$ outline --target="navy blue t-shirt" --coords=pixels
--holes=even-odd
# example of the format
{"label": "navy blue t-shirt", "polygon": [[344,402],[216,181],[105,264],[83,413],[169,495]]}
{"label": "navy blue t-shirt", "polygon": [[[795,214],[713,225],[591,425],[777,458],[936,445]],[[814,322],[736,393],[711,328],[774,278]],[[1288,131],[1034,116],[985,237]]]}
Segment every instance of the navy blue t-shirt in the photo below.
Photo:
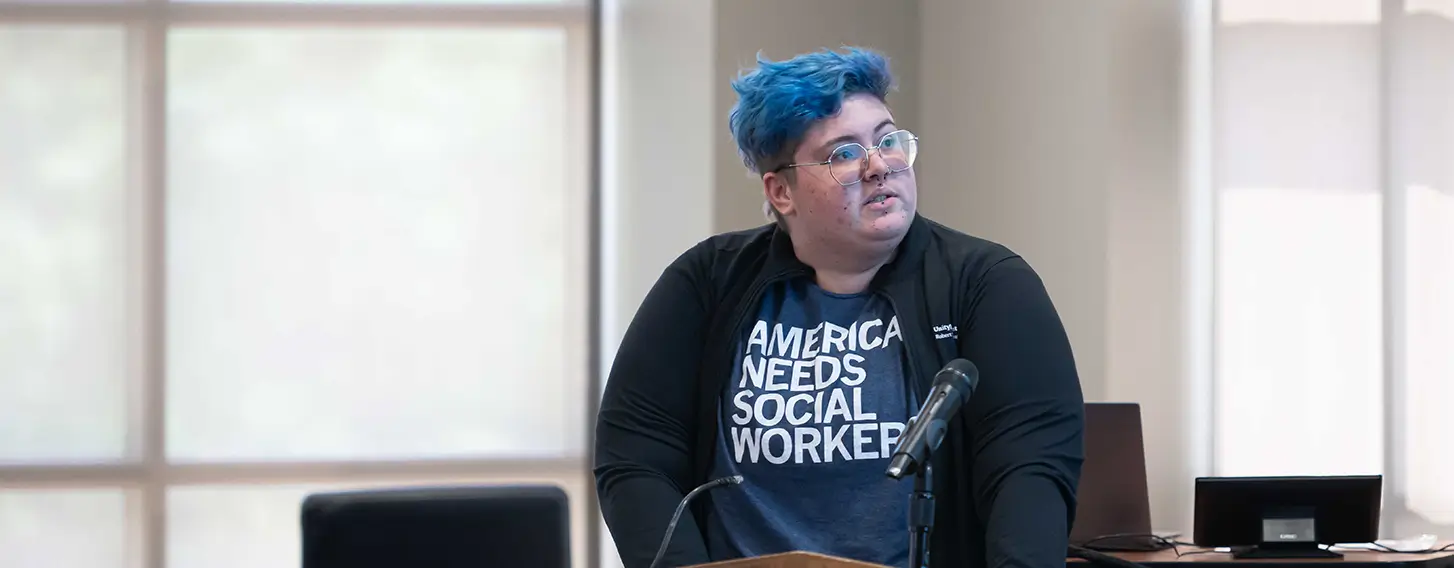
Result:
{"label": "navy blue t-shirt", "polygon": [[770,288],[747,335],[740,339],[732,380],[723,392],[712,478],[741,474],[745,479],[742,485],[718,489],[711,494],[713,513],[707,527],[709,553],[714,560],[802,550],[893,566],[906,566],[908,558],[907,502],[912,480],[894,481],[883,473],[914,406],[904,373],[905,352],[899,324],[887,300],[872,294],[843,295],[826,292],[808,280],[797,280]]}

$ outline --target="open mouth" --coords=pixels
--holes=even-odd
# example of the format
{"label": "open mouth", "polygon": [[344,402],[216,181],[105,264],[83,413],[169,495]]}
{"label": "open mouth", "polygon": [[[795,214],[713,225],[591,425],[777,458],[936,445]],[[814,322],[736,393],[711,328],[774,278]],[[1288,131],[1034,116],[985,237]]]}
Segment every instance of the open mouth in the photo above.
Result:
{"label": "open mouth", "polygon": [[881,193],[875,195],[864,204],[869,205],[883,204],[890,199],[897,197],[891,193]]}

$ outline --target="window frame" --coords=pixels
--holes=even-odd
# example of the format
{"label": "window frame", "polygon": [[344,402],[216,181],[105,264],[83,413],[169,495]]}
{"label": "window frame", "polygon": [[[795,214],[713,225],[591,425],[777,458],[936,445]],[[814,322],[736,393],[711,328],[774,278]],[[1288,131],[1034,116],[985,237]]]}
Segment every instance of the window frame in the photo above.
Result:
{"label": "window frame", "polygon": [[[119,489],[139,497],[127,501],[131,545],[140,548],[125,564],[159,568],[167,565],[167,489],[191,485],[283,485],[299,483],[377,484],[447,482],[461,479],[546,478],[574,480],[587,490],[573,498],[572,527],[584,527],[584,534],[572,533],[573,548],[584,553],[576,565],[599,566],[600,523],[591,475],[594,418],[600,390],[600,204],[598,122],[600,107],[600,0],[568,0],[556,3],[435,4],[308,3],[211,1],[190,3],[151,0],[70,3],[41,0],[0,0],[0,25],[98,25],[119,27],[126,32],[129,105],[127,112],[127,253],[134,263],[125,283],[129,297],[127,393],[127,458],[114,463],[0,463],[0,489]],[[168,30],[180,26],[320,27],[552,28],[564,30],[567,38],[568,144],[572,151],[568,185],[585,193],[582,209],[569,214],[587,219],[577,244],[587,277],[584,296],[575,301],[586,309],[585,360],[581,377],[587,415],[582,455],[558,458],[503,458],[169,463],[166,457],[166,252],[167,78]]]}

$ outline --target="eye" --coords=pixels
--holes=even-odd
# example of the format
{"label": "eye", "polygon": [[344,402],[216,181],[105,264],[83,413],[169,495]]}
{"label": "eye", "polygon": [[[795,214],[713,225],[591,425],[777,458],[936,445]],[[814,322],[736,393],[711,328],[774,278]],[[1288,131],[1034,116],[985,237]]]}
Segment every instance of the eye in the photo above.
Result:
{"label": "eye", "polygon": [[896,147],[900,144],[897,136],[887,136],[882,142],[880,146],[882,148],[891,149]]}
{"label": "eye", "polygon": [[862,155],[862,151],[856,146],[844,146],[836,150],[830,160],[841,161],[860,159]]}

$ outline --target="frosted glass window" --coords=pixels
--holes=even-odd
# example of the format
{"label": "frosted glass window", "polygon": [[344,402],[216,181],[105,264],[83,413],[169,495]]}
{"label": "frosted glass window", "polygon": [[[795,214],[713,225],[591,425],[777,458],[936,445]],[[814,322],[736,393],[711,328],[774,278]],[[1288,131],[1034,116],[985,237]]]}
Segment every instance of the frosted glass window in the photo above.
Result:
{"label": "frosted glass window", "polygon": [[1445,450],[1450,440],[1447,403],[1454,400],[1454,292],[1454,200],[1454,193],[1423,187],[1410,188],[1407,212],[1408,272],[1404,279],[1406,297],[1404,413],[1400,418],[1405,432],[1402,471],[1406,473],[1408,508],[1438,524],[1454,525],[1454,486],[1449,483],[1449,472],[1454,469],[1454,460]]}
{"label": "frosted glass window", "polygon": [[168,358],[167,453],[175,461],[224,460],[402,459],[422,457],[576,456],[584,452],[584,354],[585,262],[572,231],[583,224],[585,189],[571,185],[571,168],[581,167],[568,132],[566,32],[557,29],[426,30],[189,28],[172,31],[169,44]]}
{"label": "frosted glass window", "polygon": [[[419,6],[450,4],[553,4],[579,5],[584,4],[586,0],[401,0],[359,0],[256,0],[265,3],[294,4],[338,4],[342,3],[355,4],[408,4]],[[217,3],[222,4],[235,2],[238,0],[171,0],[180,3],[190,2],[197,3]]]}
{"label": "frosted glass window", "polygon": [[[1383,200],[1380,176],[1379,34],[1376,2],[1339,2],[1326,5],[1311,3],[1267,21],[1222,23],[1216,31],[1216,258],[1215,465],[1219,475],[1334,474],[1383,472]],[[1329,17],[1371,3],[1374,19]],[[1267,4],[1291,9],[1294,3]]]}
{"label": "frosted glass window", "polygon": [[[52,4],[57,5],[76,4],[81,3],[74,0],[0,0],[0,5],[9,4],[36,4],[41,5]],[[144,0],[97,0],[87,3],[110,4],[119,4],[140,2]]]}
{"label": "frosted glass window", "polygon": [[112,27],[37,26],[0,25],[0,463],[113,461],[127,455],[128,387],[135,361],[128,343],[136,332],[131,281],[140,268],[131,255],[125,158],[126,93],[125,30]]}
{"label": "frosted glass window", "polygon": [[[1240,24],[1274,22],[1300,24],[1376,23],[1380,18],[1380,0],[1257,0],[1217,0],[1218,20],[1223,24]],[[1415,2],[1420,0],[1407,0]]]}
{"label": "frosted glass window", "polygon": [[0,564],[9,567],[84,568],[127,568],[135,565],[137,543],[128,538],[128,494],[119,490],[12,490],[0,489],[0,560]]}

